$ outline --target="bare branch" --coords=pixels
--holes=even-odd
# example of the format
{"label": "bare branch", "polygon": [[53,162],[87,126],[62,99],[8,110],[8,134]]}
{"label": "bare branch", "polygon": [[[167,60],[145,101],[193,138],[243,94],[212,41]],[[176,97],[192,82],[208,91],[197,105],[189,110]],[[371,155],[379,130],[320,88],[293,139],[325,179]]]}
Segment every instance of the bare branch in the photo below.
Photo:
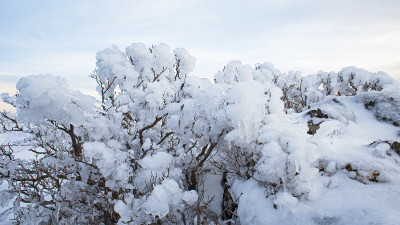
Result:
{"label": "bare branch", "polygon": [[153,127],[160,121],[161,121],[164,116],[160,117],[157,116],[153,123],[150,124],[144,127],[138,131],[139,135],[139,136],[141,147],[144,143],[143,136],[143,132]]}
{"label": "bare branch", "polygon": [[162,143],[167,137],[173,134],[173,132],[168,132],[165,136],[161,138],[161,140],[157,143],[158,145]]}
{"label": "bare branch", "polygon": [[8,120],[14,124],[14,127],[11,128],[11,130],[7,129],[7,128],[3,121],[2,122],[3,129],[6,131],[22,131],[23,129],[23,128],[19,126],[17,119],[11,118],[6,111],[3,110],[3,112],[0,112],[0,115],[4,118]]}
{"label": "bare branch", "polygon": [[163,67],[161,72],[158,74],[157,75],[155,71],[152,67],[151,70],[153,73],[154,78],[153,81],[154,83],[167,69],[167,67]]}

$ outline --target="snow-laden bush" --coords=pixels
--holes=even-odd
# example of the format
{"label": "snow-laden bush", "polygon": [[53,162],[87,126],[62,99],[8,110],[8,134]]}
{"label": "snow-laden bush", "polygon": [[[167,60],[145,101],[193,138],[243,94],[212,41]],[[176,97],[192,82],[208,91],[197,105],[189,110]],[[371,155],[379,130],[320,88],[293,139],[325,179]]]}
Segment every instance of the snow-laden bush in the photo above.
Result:
{"label": "snow-laden bush", "polygon": [[[281,73],[269,63],[257,64],[255,68],[234,60],[216,74],[214,82],[189,75],[197,60],[182,48],[171,50],[165,43],[149,48],[142,44],[133,44],[122,51],[116,46],[98,52],[96,67],[91,76],[96,81],[100,102],[77,91],[69,89],[64,79],[47,75],[35,75],[22,78],[17,85],[19,93],[14,96],[3,94],[2,99],[17,108],[17,119],[3,112],[2,122],[4,130],[29,133],[29,137],[12,145],[1,144],[0,181],[9,186],[0,193],[1,202],[13,201],[13,207],[2,214],[0,220],[13,213],[17,223],[24,224],[201,224],[241,222],[243,224],[278,223],[288,215],[297,216],[295,207],[304,207],[304,202],[318,200],[324,186],[337,185],[335,179],[345,173],[347,178],[365,182],[388,182],[393,179],[381,165],[357,161],[355,157],[346,160],[326,154],[327,139],[346,133],[346,129],[358,121],[355,111],[341,100],[347,96],[358,97],[350,104],[360,104],[373,111],[377,117],[398,124],[398,101],[392,96],[399,84],[384,73],[373,74],[357,68],[346,68],[338,73],[324,73],[303,77],[300,72]],[[29,145],[36,158],[22,159],[15,156],[18,145]],[[295,114],[316,107],[327,117],[313,118],[311,113]],[[309,213],[301,222],[325,221],[325,217]],[[388,146],[377,149],[380,158],[389,160],[385,151],[391,150]],[[307,134],[307,120],[317,125],[311,135]],[[328,176],[333,176],[332,182],[327,182]],[[392,142],[397,137],[387,136]],[[384,102],[392,97],[390,103]],[[294,219],[285,221],[290,224]]]}

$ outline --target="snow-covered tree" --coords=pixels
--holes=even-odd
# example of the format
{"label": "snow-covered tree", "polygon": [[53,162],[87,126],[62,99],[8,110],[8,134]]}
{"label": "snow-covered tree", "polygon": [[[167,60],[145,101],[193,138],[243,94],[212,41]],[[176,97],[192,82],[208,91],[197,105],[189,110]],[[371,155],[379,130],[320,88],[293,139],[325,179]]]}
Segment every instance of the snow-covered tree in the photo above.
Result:
{"label": "snow-covered tree", "polygon": [[[34,75],[23,78],[17,83],[18,95],[3,94],[2,99],[17,108],[17,117],[2,112],[2,131],[23,132],[25,138],[12,143],[1,145],[0,166],[0,181],[9,186],[0,192],[0,199],[5,204],[13,200],[13,206],[0,215],[0,221],[12,214],[18,224],[213,224],[239,222],[243,224],[277,223],[290,224],[294,222],[324,224],[332,218],[310,213],[314,209],[312,203],[322,200],[321,193],[338,184],[338,180],[355,180],[365,184],[372,182],[388,182],[396,180],[394,175],[378,163],[360,160],[356,154],[344,159],[328,153],[332,148],[329,143],[337,142],[340,150],[344,144],[337,137],[353,129],[358,120],[367,118],[365,111],[372,111],[377,119],[390,122],[385,141],[370,135],[360,141],[364,149],[374,148],[373,154],[388,163],[389,171],[398,170],[397,155],[386,155],[390,150],[398,148],[398,138],[393,134],[400,121],[398,96],[399,84],[383,72],[375,74],[353,67],[346,68],[339,72],[323,72],[305,77],[299,72],[282,73],[269,63],[257,64],[254,68],[239,61],[231,61],[215,75],[214,82],[190,75],[196,60],[186,50],[179,48],[172,50],[165,44],[148,47],[142,44],[133,44],[123,51],[114,46],[97,53],[96,67],[91,76],[96,82],[99,100],[68,88],[64,79],[48,75]],[[16,157],[20,148],[27,148],[36,156],[29,158]],[[307,216],[302,218],[295,207],[300,207]],[[292,219],[283,217],[290,214]]]}

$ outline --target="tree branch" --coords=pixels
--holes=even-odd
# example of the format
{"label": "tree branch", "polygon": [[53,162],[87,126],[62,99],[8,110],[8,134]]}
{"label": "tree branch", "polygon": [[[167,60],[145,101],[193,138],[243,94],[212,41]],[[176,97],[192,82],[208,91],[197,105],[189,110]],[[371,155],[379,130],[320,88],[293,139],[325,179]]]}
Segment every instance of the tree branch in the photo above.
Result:
{"label": "tree branch", "polygon": [[144,127],[138,131],[139,135],[139,138],[141,146],[144,144],[143,136],[143,132],[153,127],[160,121],[161,121],[164,116],[160,117],[157,116],[153,123],[151,123],[151,124]]}
{"label": "tree branch", "polygon": [[2,111],[4,112],[0,112],[1,116],[8,120],[12,122],[15,126],[10,129],[12,130],[8,130],[3,122],[2,121],[2,125],[5,131],[21,131],[24,129],[20,127],[17,120],[12,118],[9,116],[8,116],[6,111]]}
{"label": "tree branch", "polygon": [[173,134],[173,132],[168,132],[157,144],[159,145],[160,144],[169,136]]}

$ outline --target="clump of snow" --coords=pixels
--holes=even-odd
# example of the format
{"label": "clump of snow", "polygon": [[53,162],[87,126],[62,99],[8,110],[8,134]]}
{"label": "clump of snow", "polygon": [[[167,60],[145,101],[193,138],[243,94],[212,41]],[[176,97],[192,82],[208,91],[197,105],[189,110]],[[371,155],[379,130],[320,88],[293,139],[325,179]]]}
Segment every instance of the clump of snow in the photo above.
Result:
{"label": "clump of snow", "polygon": [[173,180],[167,179],[160,185],[155,186],[150,196],[143,205],[144,210],[145,212],[154,216],[158,216],[161,218],[165,217],[169,212],[169,204],[176,204],[180,202],[182,198],[182,191],[177,183]]}
{"label": "clump of snow", "polygon": [[141,190],[145,189],[149,185],[153,182],[157,183],[162,180],[163,180],[164,176],[168,175],[173,178],[179,178],[182,174],[182,169],[173,167],[174,162],[173,161],[173,156],[165,152],[157,152],[156,154],[147,156],[140,160],[139,163],[141,167],[140,171],[137,174],[134,180],[135,185]]}
{"label": "clump of snow", "polygon": [[196,191],[192,190],[190,191],[185,191],[183,194],[183,199],[187,204],[191,205],[195,203],[198,199],[198,195]]}
{"label": "clump of snow", "polygon": [[62,78],[49,75],[32,75],[23,78],[17,82],[17,89],[19,90],[19,94],[16,99],[17,103],[22,106],[18,110],[18,116],[25,121],[30,122],[35,122],[45,119],[57,121],[66,124],[77,124],[79,125],[85,123],[85,117],[87,113],[93,112],[95,101],[93,97],[85,95],[77,91],[73,91],[68,88],[66,81]]}
{"label": "clump of snow", "polygon": [[[104,143],[100,142],[88,142],[83,145],[85,156],[89,158],[89,162],[93,163],[98,166],[104,177],[114,177],[106,181],[105,185],[113,189],[117,189],[118,186],[122,184],[126,185],[129,181],[128,182],[129,177],[132,172],[128,165],[124,163],[126,157],[126,153],[107,147]],[[82,173],[83,180],[87,180],[89,174]]]}
{"label": "clump of snow", "polygon": [[[118,84],[122,89],[127,88],[131,86],[136,85],[139,74],[135,71],[133,66],[126,56],[116,45],[111,48],[109,48],[102,51],[98,52],[96,56],[97,62],[96,61],[97,70],[96,70],[99,81],[105,85],[110,85],[106,93],[104,93],[106,98],[110,97],[113,93]],[[99,85],[98,90],[99,94],[103,94],[104,90],[99,89]]]}
{"label": "clump of snow", "polygon": [[[237,82],[232,88],[228,90],[227,95],[227,104],[226,110],[227,116],[231,121],[236,129],[230,135],[229,134],[224,138],[227,140],[232,141],[236,138],[240,138],[244,140],[250,140],[256,135],[265,114],[265,106],[264,104],[265,100],[264,91],[263,87],[259,84],[254,82]],[[238,132],[238,135],[233,135],[234,132]]]}
{"label": "clump of snow", "polygon": [[190,55],[188,51],[182,48],[177,48],[173,50],[173,52],[175,55],[176,60],[179,61],[179,67],[180,73],[188,74],[195,68],[195,64],[196,60],[193,56]]}
{"label": "clump of snow", "polygon": [[177,182],[171,179],[165,179],[160,185],[156,185],[153,190],[151,194],[143,204],[142,206],[145,213],[150,214],[154,216],[158,216],[161,218],[165,217],[169,213],[171,205],[182,209],[183,205],[179,206],[183,199],[187,204],[192,204],[196,202],[198,197],[197,193],[194,191],[188,191],[184,192],[179,186]]}

